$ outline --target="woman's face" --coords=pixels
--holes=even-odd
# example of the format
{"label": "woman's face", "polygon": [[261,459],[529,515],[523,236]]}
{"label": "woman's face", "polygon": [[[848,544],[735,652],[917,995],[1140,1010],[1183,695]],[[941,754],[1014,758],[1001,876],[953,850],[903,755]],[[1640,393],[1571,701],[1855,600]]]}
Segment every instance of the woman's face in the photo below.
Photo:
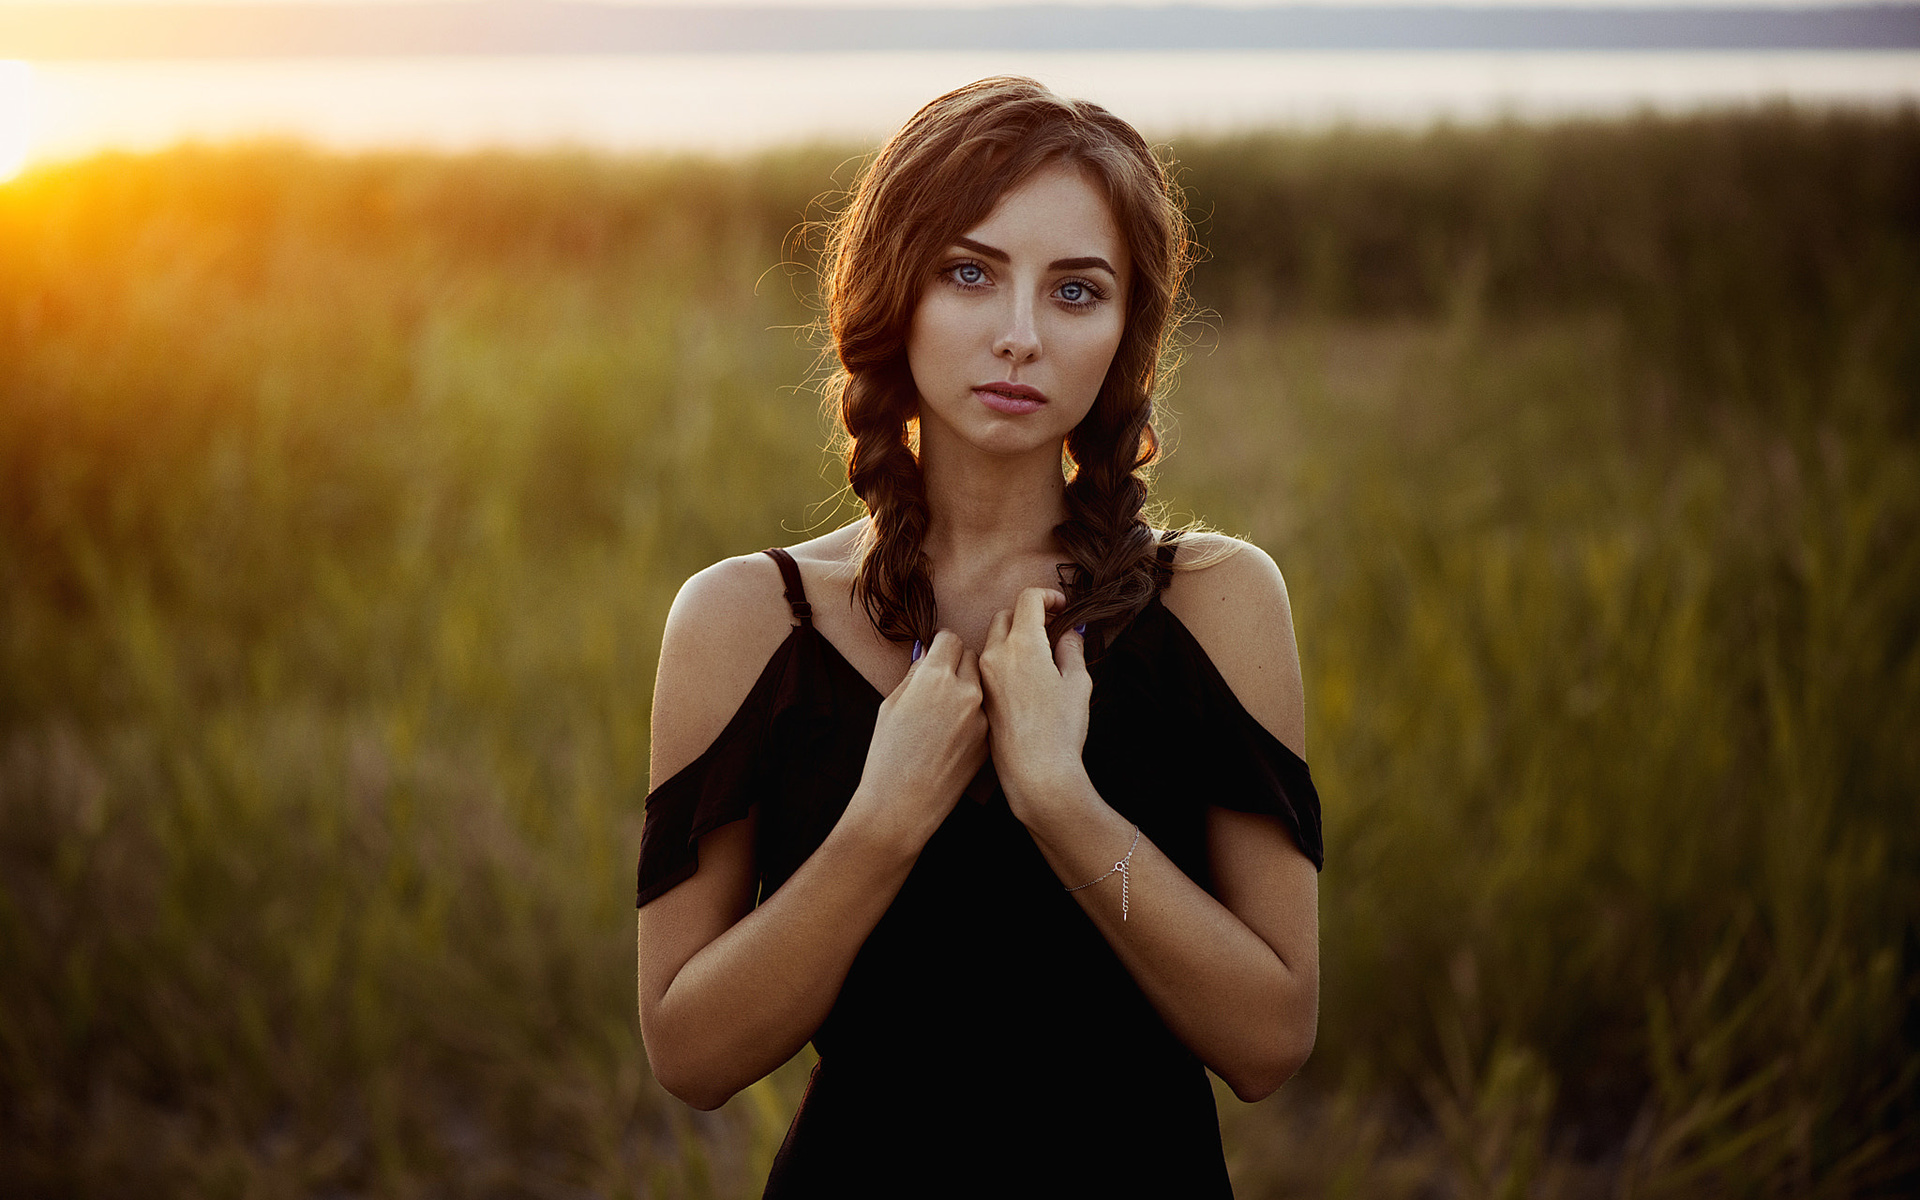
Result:
{"label": "woman's face", "polygon": [[1104,196],[1078,167],[1063,164],[1043,169],[1006,194],[984,220],[961,236],[937,258],[913,314],[906,351],[918,394],[922,453],[944,453],[940,446],[956,441],[993,455],[1015,455],[1043,450],[1057,457],[1059,444],[1091,409],[1122,337],[1130,266],[1125,245]]}

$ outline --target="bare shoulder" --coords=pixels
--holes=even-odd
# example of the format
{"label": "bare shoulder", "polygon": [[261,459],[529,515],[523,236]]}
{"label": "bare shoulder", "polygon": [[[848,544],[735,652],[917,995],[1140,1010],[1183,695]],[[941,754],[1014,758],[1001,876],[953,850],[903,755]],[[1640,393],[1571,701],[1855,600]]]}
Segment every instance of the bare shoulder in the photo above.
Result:
{"label": "bare shoulder", "polygon": [[1297,754],[1305,755],[1304,690],[1286,582],[1273,558],[1256,545],[1221,534],[1201,533],[1180,538],[1177,563],[1193,566],[1175,571],[1163,597],[1166,607],[1188,628],[1247,711]]}
{"label": "bare shoulder", "polygon": [[1284,609],[1288,606],[1287,588],[1279,567],[1267,552],[1252,543],[1220,533],[1199,532],[1182,535],[1177,541],[1176,570],[1165,600],[1176,612],[1184,607],[1199,609],[1208,608],[1230,609],[1249,603],[1264,603]]}
{"label": "bare shoulder", "polygon": [[858,545],[867,524],[864,517],[840,527],[824,535],[787,547],[788,552],[802,567],[810,582],[817,575],[836,582],[850,581],[855,573]]}
{"label": "bare shoulder", "polygon": [[757,553],[722,560],[689,578],[676,595],[664,629],[653,703],[650,777],[656,787],[700,755],[723,730],[793,626],[778,566],[769,556]]}

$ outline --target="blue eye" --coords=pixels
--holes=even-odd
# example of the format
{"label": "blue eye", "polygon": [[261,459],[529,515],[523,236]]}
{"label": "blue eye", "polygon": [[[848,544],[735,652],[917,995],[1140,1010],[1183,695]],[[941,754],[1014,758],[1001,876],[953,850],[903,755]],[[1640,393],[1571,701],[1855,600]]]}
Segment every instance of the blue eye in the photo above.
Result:
{"label": "blue eye", "polygon": [[1055,290],[1055,295],[1061,303],[1072,309],[1089,309],[1106,298],[1106,293],[1093,283],[1083,279],[1069,279],[1061,283]]}
{"label": "blue eye", "polygon": [[949,269],[956,281],[965,286],[977,286],[986,282],[986,274],[983,268],[976,263],[964,262]]}

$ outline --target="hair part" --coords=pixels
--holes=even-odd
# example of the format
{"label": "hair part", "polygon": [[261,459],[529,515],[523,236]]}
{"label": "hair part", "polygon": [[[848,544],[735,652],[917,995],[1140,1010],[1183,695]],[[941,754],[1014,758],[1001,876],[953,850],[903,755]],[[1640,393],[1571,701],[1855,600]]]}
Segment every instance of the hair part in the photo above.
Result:
{"label": "hair part", "polygon": [[1145,516],[1147,471],[1160,455],[1154,404],[1176,365],[1171,333],[1184,315],[1185,283],[1196,250],[1179,192],[1149,146],[1132,126],[1096,104],[1062,98],[1029,78],[995,77],[949,92],[920,109],[878,152],[830,230],[827,246],[827,325],[838,366],[827,385],[827,402],[838,409],[850,486],[870,515],[854,589],[878,632],[893,641],[931,640],[938,626],[931,574],[924,547],[930,514],[913,439],[919,400],[905,353],[912,317],[935,260],[956,238],[985,219],[1004,195],[1044,168],[1065,162],[1082,169],[1106,199],[1132,260],[1122,337],[1093,407],[1067,439],[1067,517],[1053,532],[1071,561],[1061,564],[1067,605],[1049,621],[1049,634],[1087,622],[1091,649],[1145,606],[1156,592],[1154,533]]}

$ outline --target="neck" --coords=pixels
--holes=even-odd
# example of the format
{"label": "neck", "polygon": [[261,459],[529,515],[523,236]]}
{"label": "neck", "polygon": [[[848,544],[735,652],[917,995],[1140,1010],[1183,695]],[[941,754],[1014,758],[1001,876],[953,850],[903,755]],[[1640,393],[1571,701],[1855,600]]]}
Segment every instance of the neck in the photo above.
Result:
{"label": "neck", "polygon": [[968,453],[943,453],[948,447],[923,447],[922,468],[930,518],[925,550],[936,564],[961,564],[1029,555],[1050,556],[1058,552],[1052,529],[1066,518],[1065,484],[1060,465],[1060,448],[1056,446],[1021,458],[1000,458]]}

